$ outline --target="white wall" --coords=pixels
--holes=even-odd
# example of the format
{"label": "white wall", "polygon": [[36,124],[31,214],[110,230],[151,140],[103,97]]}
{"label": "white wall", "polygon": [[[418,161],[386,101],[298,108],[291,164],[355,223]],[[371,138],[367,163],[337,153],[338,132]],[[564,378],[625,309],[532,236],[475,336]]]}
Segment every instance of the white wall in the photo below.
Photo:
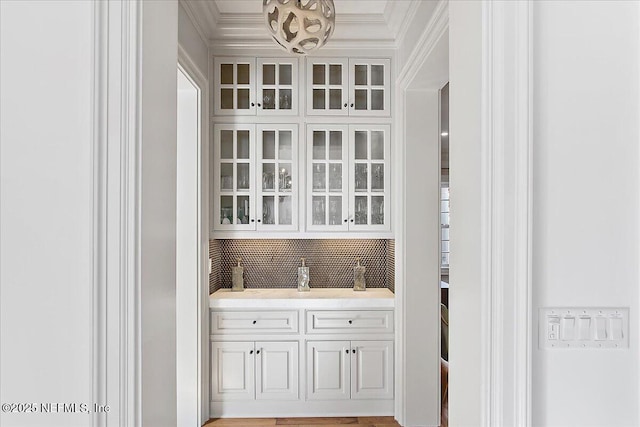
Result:
{"label": "white wall", "polygon": [[[93,72],[93,11],[91,2],[39,2],[1,1],[0,6],[0,91],[1,95],[0,162],[0,324],[0,399],[2,403],[91,402],[93,393],[92,375],[93,206],[93,154],[92,150]],[[0,426],[44,425],[53,426],[86,426],[89,419],[87,414],[57,413],[43,414],[38,406],[38,413],[32,414],[0,412]]]}
{"label": "white wall", "polygon": [[176,0],[146,0],[140,3],[142,7],[141,120],[141,218],[141,335],[142,343],[141,366],[142,421],[145,425],[176,426],[176,253],[176,102],[177,84],[176,79],[178,28],[178,5]]}
{"label": "white wall", "polygon": [[638,355],[639,211],[639,119],[640,3],[636,2],[534,2],[534,187],[533,270],[534,308],[556,306],[599,306],[630,307],[631,348],[623,350],[598,350],[540,351],[534,342],[533,367],[533,424],[543,426],[636,426],[640,424],[638,416]]}
{"label": "white wall", "polygon": [[439,96],[438,90],[411,90],[406,92],[405,103],[405,158],[403,164],[405,199],[403,232],[405,276],[401,291],[404,302],[404,359],[402,368],[404,372],[405,426],[439,425],[440,325],[440,310],[439,303],[440,291],[439,250],[440,218],[439,199],[440,195]]}
{"label": "white wall", "polygon": [[178,19],[178,43],[184,50],[197,67],[201,74],[207,78],[208,78],[208,68],[209,64],[208,53],[208,47],[199,34],[184,8],[180,3]]}
{"label": "white wall", "polygon": [[481,424],[481,394],[486,391],[480,369],[481,328],[480,306],[481,302],[480,284],[481,270],[480,260],[481,190],[480,153],[481,118],[480,109],[482,68],[481,47],[481,29],[482,3],[477,1],[451,1],[449,5],[449,33],[450,59],[449,64],[450,86],[450,145],[451,243],[452,249],[450,261],[449,320],[450,335],[449,348],[449,421],[451,426],[477,426]]}

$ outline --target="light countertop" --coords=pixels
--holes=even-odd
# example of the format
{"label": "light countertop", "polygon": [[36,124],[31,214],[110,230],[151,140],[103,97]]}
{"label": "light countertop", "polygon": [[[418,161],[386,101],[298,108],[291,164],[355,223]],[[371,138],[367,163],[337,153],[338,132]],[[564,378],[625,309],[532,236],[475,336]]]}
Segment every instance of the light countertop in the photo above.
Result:
{"label": "light countertop", "polygon": [[362,308],[374,309],[394,307],[394,295],[389,289],[372,288],[362,291],[354,291],[350,288],[313,288],[308,292],[299,292],[294,287],[285,289],[246,289],[242,292],[233,292],[229,289],[221,289],[210,295],[210,308],[314,308],[339,309]]}

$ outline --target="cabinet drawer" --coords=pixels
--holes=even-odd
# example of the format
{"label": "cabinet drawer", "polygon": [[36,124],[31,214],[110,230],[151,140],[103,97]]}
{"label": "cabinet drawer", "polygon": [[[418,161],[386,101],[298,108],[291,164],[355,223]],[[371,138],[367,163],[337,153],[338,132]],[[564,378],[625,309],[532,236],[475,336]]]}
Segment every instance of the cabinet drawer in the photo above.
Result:
{"label": "cabinet drawer", "polygon": [[361,311],[341,311],[307,311],[306,316],[306,329],[308,334],[347,333],[393,333],[393,310]]}
{"label": "cabinet drawer", "polygon": [[298,311],[226,311],[222,312],[216,311],[211,311],[211,334],[274,333],[297,333],[299,329],[298,315]]}

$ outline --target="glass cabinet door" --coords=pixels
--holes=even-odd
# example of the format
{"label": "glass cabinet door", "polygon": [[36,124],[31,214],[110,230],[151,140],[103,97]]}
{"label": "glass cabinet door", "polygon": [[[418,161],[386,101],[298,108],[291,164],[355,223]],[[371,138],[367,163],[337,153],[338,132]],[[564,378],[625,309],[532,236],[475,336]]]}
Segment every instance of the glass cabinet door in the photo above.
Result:
{"label": "glass cabinet door", "polygon": [[258,92],[257,111],[259,115],[298,115],[298,59],[282,59],[260,58],[257,61],[258,86],[257,89]]}
{"label": "glass cabinet door", "polygon": [[255,138],[253,125],[243,125],[215,124],[214,129],[214,142],[213,146],[214,156],[213,183],[214,211],[213,221],[214,230],[255,230],[255,213],[254,198],[255,192],[254,181]]}
{"label": "glass cabinet door", "polygon": [[307,58],[307,114],[312,115],[348,115],[348,104],[348,60],[344,58],[331,59],[325,58]]}
{"label": "glass cabinet door", "polygon": [[257,229],[292,230],[297,230],[298,194],[297,156],[298,134],[297,125],[257,125],[257,202]]}
{"label": "glass cabinet door", "polygon": [[214,115],[252,115],[256,113],[255,80],[255,59],[249,58],[215,58],[214,63],[214,91],[213,95],[214,111]]}
{"label": "glass cabinet door", "polygon": [[307,230],[314,230],[335,231],[348,229],[348,205],[347,192],[348,188],[346,179],[348,175],[348,126],[332,125],[308,125],[307,130]]}
{"label": "glass cabinet door", "polygon": [[350,173],[349,177],[350,197],[350,207],[349,228],[355,230],[390,230],[389,216],[390,208],[389,204],[390,183],[389,162],[390,148],[389,139],[390,129],[388,125],[350,125]]}
{"label": "glass cabinet door", "polygon": [[349,114],[353,116],[361,116],[365,115],[374,116],[390,116],[390,60],[366,60],[350,59],[349,64],[350,69],[349,76],[350,93],[349,96]]}

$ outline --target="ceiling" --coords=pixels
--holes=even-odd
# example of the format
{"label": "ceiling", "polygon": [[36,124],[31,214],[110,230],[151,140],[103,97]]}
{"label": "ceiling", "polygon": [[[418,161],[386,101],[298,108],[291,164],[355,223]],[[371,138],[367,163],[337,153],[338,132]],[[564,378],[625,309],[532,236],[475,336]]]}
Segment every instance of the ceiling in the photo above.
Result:
{"label": "ceiling", "polygon": [[[394,48],[406,29],[406,20],[417,7],[421,0],[334,0],[336,15],[336,28],[330,43],[336,47],[351,47]],[[262,43],[272,43],[265,28],[262,13],[262,0],[179,0],[181,4],[193,22],[202,37],[211,45],[224,45],[237,46],[242,43],[257,47]]]}

